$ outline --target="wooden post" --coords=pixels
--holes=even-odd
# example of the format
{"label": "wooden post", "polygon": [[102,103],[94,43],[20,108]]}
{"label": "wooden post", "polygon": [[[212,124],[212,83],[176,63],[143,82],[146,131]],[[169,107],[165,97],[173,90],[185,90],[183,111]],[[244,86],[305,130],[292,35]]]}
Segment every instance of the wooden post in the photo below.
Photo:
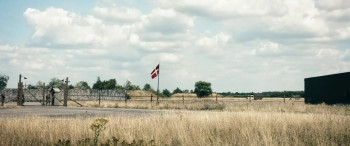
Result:
{"label": "wooden post", "polygon": [[216,104],[218,102],[218,98],[216,93]]}
{"label": "wooden post", "polygon": [[182,95],[183,105],[184,103],[184,95]]}
{"label": "wooden post", "polygon": [[67,106],[68,92],[68,77],[66,77],[65,85],[64,92],[64,102],[63,106]]}
{"label": "wooden post", "polygon": [[45,90],[46,92],[45,83],[43,83],[43,88],[42,86],[43,90],[42,94],[43,98],[43,105],[45,105],[46,101]]}
{"label": "wooden post", "polygon": [[100,108],[101,95],[100,91],[98,91],[98,96],[99,106]]}
{"label": "wooden post", "polygon": [[153,101],[153,95],[151,93],[151,104]]}
{"label": "wooden post", "polygon": [[1,106],[4,106],[5,98],[5,93],[4,95],[2,90],[0,94],[1,94]]}
{"label": "wooden post", "polygon": [[22,93],[23,95],[22,90],[22,84],[21,80],[22,76],[20,73],[19,77],[18,88],[17,102],[17,106],[22,106],[23,105],[22,102]]}
{"label": "wooden post", "polygon": [[285,102],[285,90],[284,93],[284,98],[283,96],[284,100],[284,104]]}
{"label": "wooden post", "polygon": [[125,104],[127,104],[127,95],[126,97],[127,93],[125,91]]}

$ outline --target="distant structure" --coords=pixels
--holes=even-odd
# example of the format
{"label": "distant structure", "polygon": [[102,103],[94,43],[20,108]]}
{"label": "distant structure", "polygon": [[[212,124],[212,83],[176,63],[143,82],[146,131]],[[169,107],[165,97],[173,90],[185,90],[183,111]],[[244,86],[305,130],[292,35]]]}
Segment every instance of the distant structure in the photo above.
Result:
{"label": "distant structure", "polygon": [[305,81],[305,103],[318,104],[318,103],[335,104],[350,104],[350,72],[347,72],[343,73],[336,74],[321,76],[317,77],[305,78],[304,83]]}
{"label": "distant structure", "polygon": [[263,96],[264,95],[256,93],[252,95],[254,95],[254,100],[262,100]]}

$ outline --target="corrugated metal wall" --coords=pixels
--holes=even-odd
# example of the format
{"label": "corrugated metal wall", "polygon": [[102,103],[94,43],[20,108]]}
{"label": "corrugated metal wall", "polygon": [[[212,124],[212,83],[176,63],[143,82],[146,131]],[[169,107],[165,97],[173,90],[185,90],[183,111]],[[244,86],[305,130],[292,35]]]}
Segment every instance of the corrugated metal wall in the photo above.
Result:
{"label": "corrugated metal wall", "polygon": [[345,72],[347,73],[344,73],[329,75],[317,77],[307,78],[305,80],[305,103],[310,103],[315,104],[324,102],[328,104],[350,104],[350,72]]}

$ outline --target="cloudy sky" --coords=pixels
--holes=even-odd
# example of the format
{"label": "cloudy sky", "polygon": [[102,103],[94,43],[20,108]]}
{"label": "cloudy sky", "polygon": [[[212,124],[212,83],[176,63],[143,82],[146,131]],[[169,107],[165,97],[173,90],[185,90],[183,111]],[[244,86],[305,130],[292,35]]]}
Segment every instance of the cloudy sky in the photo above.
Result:
{"label": "cloudy sky", "polygon": [[350,71],[350,0],[344,0],[178,0],[174,1],[166,0],[112,0],[90,1],[85,0],[73,1],[68,0],[46,1],[36,0],[30,1],[10,0],[0,2],[0,73],[10,75],[8,87],[16,87],[20,73],[27,77],[26,84],[36,84],[39,80],[48,83],[52,77],[62,78],[69,77],[72,84],[82,81],[87,81],[91,86],[99,75],[104,80],[115,78],[119,84],[124,84],[127,79],[142,87],[145,83],[149,83],[155,88],[157,84],[157,79],[152,80],[150,73],[160,62],[160,89],[168,88],[172,91],[177,87],[184,89],[193,89],[196,81],[202,80],[211,82],[213,90],[217,92],[229,91],[234,92],[256,92],[267,91],[304,90],[304,78],[342,72]]}

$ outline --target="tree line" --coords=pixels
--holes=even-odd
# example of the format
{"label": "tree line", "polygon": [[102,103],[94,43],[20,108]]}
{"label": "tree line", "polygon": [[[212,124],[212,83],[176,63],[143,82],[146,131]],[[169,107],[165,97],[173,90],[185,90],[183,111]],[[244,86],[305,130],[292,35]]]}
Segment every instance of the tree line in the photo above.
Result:
{"label": "tree line", "polygon": [[[68,89],[80,89],[84,90],[88,89],[107,90],[141,90],[148,91],[155,94],[158,92],[151,87],[151,85],[147,83],[144,85],[142,89],[137,85],[132,84],[128,79],[123,85],[117,83],[116,79],[102,80],[98,76],[95,84],[94,82],[90,88],[89,84],[85,81],[80,81],[74,85],[70,84]],[[194,86],[194,90],[190,90],[186,89],[182,90],[178,87],[171,92],[170,90],[166,89],[159,91],[159,95],[162,97],[169,97],[174,94],[181,93],[195,93],[199,98],[208,96],[212,94],[211,83],[204,81],[197,81]],[[291,97],[299,95],[304,98],[304,91],[274,91],[270,92],[266,92],[258,93],[265,97]],[[253,92],[224,92],[220,93],[217,93],[225,97],[246,97],[252,94]],[[63,80],[56,78],[52,78],[46,86],[48,88],[53,87],[63,89],[65,84]],[[6,88],[8,80],[9,80],[9,76],[0,73],[0,91]],[[43,81],[38,81],[36,85],[30,85],[32,84],[27,85],[27,89],[37,89],[43,87]]]}
{"label": "tree line", "polygon": [[[256,93],[262,95],[264,97],[291,97],[299,95],[299,96],[304,97],[304,91],[268,91],[270,92],[266,92]],[[221,93],[217,93],[225,97],[246,97],[252,94],[255,94],[252,92],[240,92],[242,93],[236,92],[223,92]]]}

